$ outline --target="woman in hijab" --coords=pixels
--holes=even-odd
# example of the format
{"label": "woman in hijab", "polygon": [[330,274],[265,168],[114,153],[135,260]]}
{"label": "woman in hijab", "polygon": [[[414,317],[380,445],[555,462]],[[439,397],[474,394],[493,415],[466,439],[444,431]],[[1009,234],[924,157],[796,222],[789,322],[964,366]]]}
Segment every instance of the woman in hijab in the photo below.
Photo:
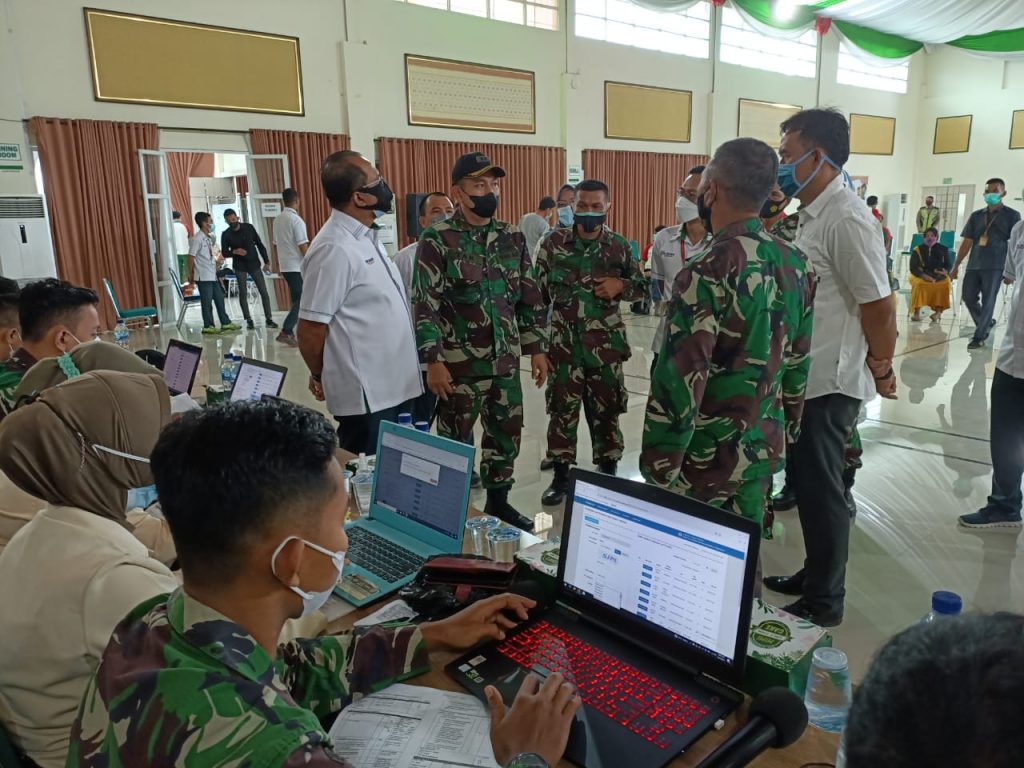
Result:
{"label": "woman in hijab", "polygon": [[126,515],[127,490],[152,484],[148,458],[159,433],[171,416],[167,387],[160,375],[98,371],[82,375],[42,392],[38,399],[15,410],[0,425],[0,468],[20,490],[45,501],[47,506],[13,536],[0,558],[0,718],[17,746],[42,768],[60,768],[65,762],[71,727],[88,680],[120,619],[140,603],[178,588],[177,580],[130,531]]}

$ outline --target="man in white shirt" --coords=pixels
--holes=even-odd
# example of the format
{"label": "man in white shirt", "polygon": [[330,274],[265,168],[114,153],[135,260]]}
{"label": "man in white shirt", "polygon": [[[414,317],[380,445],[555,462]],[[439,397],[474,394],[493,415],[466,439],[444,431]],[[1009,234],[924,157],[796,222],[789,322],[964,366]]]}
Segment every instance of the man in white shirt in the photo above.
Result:
{"label": "man in white shirt", "polygon": [[969,528],[992,528],[1018,533],[1022,526],[1022,478],[1024,474],[1024,305],[1022,283],[1024,279],[1024,221],[1018,221],[1011,230],[1003,275],[1004,284],[1013,285],[1007,327],[999,353],[991,387],[990,446],[993,470],[992,491],[984,508],[959,518],[960,525]]}
{"label": "man in white shirt", "polygon": [[284,206],[281,214],[274,220],[274,241],[277,246],[279,269],[289,289],[291,308],[283,323],[282,329],[275,340],[293,346],[297,346],[294,330],[298,316],[302,294],[303,282],[301,272],[301,262],[307,251],[308,237],[305,223],[298,213],[300,201],[298,192],[293,188],[287,188],[281,193]]}
{"label": "man in white shirt", "polygon": [[557,222],[557,210],[555,200],[548,195],[540,200],[536,211],[525,214],[520,220],[518,225],[526,240],[527,247],[532,260],[535,260],[538,245]]}
{"label": "man in white shirt", "polygon": [[214,326],[213,308],[214,304],[221,324],[220,332],[240,330],[240,326],[231,322],[226,310],[223,290],[217,276],[217,269],[223,258],[214,254],[215,242],[212,235],[213,221],[212,216],[206,212],[198,212],[195,216],[197,230],[187,249],[189,261],[189,280],[198,286],[203,322],[202,334],[216,334],[219,330]]}
{"label": "man in white shirt", "polygon": [[398,272],[378,238],[375,219],[391,210],[394,195],[377,169],[358,152],[344,151],[331,154],[321,166],[321,183],[333,210],[330,218],[311,243],[302,264],[304,288],[299,315],[298,334],[299,349],[310,370],[309,389],[318,400],[324,400],[337,421],[341,448],[353,453],[375,453],[380,422],[395,419],[422,390],[417,348],[408,298]]}
{"label": "man in white shirt", "polygon": [[842,168],[849,156],[849,124],[840,112],[828,108],[801,111],[782,124],[781,161],[778,183],[783,195],[801,200],[795,245],[806,255],[818,275],[810,369],[799,437],[788,453],[788,476],[794,488],[806,549],[805,568],[794,576],[765,578],[765,587],[801,598],[784,609],[823,627],[835,626],[842,622],[850,523],[843,479],[845,446],[863,403],[878,394],[894,399],[897,385],[891,363],[896,341],[895,309],[886,271],[884,247],[871,212],[858,197]]}
{"label": "man in white shirt", "polygon": [[[186,258],[189,251],[190,240],[188,230],[181,220],[181,212],[174,210],[172,214],[173,223],[172,226],[175,248],[175,254],[181,259]],[[179,263],[179,271],[182,267]]]}

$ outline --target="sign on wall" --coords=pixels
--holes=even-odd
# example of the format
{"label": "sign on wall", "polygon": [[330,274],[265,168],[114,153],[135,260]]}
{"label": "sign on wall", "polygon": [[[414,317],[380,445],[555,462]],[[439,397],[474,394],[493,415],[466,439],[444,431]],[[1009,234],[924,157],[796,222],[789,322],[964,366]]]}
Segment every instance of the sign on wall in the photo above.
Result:
{"label": "sign on wall", "polygon": [[261,212],[263,217],[268,218],[276,217],[282,213],[282,204],[279,202],[261,202]]}
{"label": "sign on wall", "polygon": [[21,171],[24,167],[21,150],[21,145],[17,143],[0,143],[0,171]]}

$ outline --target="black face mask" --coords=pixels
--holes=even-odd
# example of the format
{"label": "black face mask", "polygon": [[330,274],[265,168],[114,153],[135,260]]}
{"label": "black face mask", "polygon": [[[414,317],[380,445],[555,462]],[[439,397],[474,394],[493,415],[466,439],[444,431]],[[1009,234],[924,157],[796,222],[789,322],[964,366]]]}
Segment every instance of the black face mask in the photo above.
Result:
{"label": "black face mask", "polygon": [[394,193],[382,178],[372,185],[362,187],[358,191],[367,194],[374,195],[376,199],[375,203],[369,206],[356,206],[365,210],[371,210],[380,215],[391,212],[394,198]]}
{"label": "black face mask", "polygon": [[590,233],[599,230],[604,224],[606,220],[606,214],[599,215],[574,213],[574,224],[578,226],[585,232]]}
{"label": "black face mask", "polygon": [[761,207],[760,214],[760,218],[765,219],[770,219],[782,212],[786,206],[787,200],[777,201],[768,198]]}
{"label": "black face mask", "polygon": [[485,195],[476,196],[468,195],[473,204],[472,211],[475,215],[485,219],[489,219],[493,217],[498,205],[498,197],[492,192]]}
{"label": "black face mask", "polygon": [[705,204],[705,196],[702,192],[698,197],[697,202],[698,214],[705,228],[708,233],[713,233],[713,229],[711,219],[712,209]]}

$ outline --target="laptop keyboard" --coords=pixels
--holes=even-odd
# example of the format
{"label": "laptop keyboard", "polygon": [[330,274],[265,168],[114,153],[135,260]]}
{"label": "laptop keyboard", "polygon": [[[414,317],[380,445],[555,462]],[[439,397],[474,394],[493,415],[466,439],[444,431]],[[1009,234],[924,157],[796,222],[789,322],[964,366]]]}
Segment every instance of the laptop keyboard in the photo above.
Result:
{"label": "laptop keyboard", "polygon": [[499,643],[497,651],[528,669],[536,667],[559,672],[576,687],[583,702],[661,749],[670,747],[674,736],[685,733],[709,712],[706,705],[683,694],[651,676],[560,629],[543,620]]}
{"label": "laptop keyboard", "polygon": [[399,545],[363,528],[355,527],[348,530],[349,548],[347,554],[348,560],[388,583],[392,583],[418,571],[426,559],[410,551]]}

